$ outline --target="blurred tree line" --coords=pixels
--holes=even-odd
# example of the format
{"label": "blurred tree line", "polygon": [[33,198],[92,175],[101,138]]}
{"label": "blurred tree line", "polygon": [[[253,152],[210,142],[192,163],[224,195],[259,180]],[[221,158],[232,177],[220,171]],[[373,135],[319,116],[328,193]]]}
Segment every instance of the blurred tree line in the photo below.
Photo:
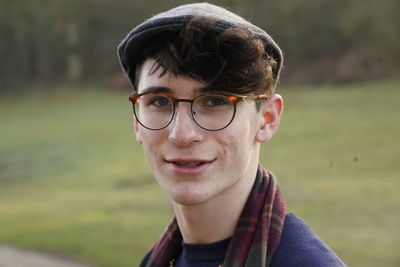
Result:
{"label": "blurred tree line", "polygon": [[[69,81],[78,81],[94,79],[109,82],[111,87],[126,85],[121,74],[116,55],[116,46],[130,29],[152,15],[188,1],[111,0],[0,0],[0,92],[32,83],[51,83]],[[245,17],[271,34],[285,52],[285,68],[283,72],[283,81],[297,83],[343,82],[361,80],[392,78],[399,74],[400,50],[400,1],[396,0],[265,0],[220,0],[211,2],[225,7]]]}

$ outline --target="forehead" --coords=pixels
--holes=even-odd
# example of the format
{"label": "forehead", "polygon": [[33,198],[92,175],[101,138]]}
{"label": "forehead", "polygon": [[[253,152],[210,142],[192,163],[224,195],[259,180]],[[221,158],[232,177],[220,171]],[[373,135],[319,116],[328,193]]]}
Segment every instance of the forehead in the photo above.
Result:
{"label": "forehead", "polygon": [[161,66],[154,72],[154,68],[157,64],[154,59],[146,59],[143,63],[138,85],[138,93],[142,93],[156,88],[163,88],[164,91],[169,91],[174,94],[182,93],[186,93],[195,94],[205,88],[205,84],[188,76],[182,75],[176,75],[167,71],[163,76],[162,74],[164,70]]}

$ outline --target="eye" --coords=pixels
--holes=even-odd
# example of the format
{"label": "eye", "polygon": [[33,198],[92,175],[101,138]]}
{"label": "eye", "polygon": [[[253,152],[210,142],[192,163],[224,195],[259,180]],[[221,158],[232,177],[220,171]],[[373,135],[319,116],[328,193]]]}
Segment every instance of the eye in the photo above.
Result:
{"label": "eye", "polygon": [[203,106],[212,107],[216,107],[220,106],[231,105],[232,103],[229,98],[219,95],[211,95],[209,96],[205,96],[201,101]]}
{"label": "eye", "polygon": [[166,107],[170,105],[171,103],[169,99],[164,96],[160,95],[153,95],[147,102],[146,100],[147,105],[151,106],[160,107]]}

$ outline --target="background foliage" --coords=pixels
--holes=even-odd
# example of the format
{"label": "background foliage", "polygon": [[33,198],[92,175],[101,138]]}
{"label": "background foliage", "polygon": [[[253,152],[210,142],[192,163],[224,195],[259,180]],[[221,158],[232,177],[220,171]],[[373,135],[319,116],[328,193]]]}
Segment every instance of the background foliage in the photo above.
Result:
{"label": "background foliage", "polygon": [[[69,80],[81,80],[105,78],[110,87],[120,87],[128,85],[121,78],[116,57],[116,46],[130,29],[150,16],[166,9],[188,1],[158,1],[156,5],[152,1],[140,0],[82,0],[1,0],[0,5],[0,92],[8,91],[22,84],[58,82]],[[263,28],[273,36],[285,52],[286,59],[283,77],[284,82],[308,83],[339,82],[393,77],[399,74],[400,50],[400,18],[398,14],[400,2],[396,0],[342,0],[330,1],[308,0],[289,0],[285,1],[273,0],[221,0],[212,2],[224,6],[241,15]]]}

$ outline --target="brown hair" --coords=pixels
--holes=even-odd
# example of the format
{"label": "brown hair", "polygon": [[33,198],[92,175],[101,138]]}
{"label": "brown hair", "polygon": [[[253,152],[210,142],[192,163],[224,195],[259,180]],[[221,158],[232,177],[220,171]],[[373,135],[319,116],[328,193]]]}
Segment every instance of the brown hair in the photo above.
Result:
{"label": "brown hair", "polygon": [[[159,76],[163,76],[167,71],[175,75],[186,75],[204,83],[213,90],[229,92],[246,95],[266,94],[271,95],[275,89],[276,81],[272,72],[276,65],[276,61],[265,52],[263,42],[247,31],[238,27],[221,27],[217,21],[201,18],[193,18],[177,35],[169,34],[157,42],[153,42],[143,52],[143,59],[154,58],[156,63],[151,69],[151,73],[156,72],[161,66],[163,70]],[[135,79],[135,89],[137,90],[143,60],[136,68]]]}

